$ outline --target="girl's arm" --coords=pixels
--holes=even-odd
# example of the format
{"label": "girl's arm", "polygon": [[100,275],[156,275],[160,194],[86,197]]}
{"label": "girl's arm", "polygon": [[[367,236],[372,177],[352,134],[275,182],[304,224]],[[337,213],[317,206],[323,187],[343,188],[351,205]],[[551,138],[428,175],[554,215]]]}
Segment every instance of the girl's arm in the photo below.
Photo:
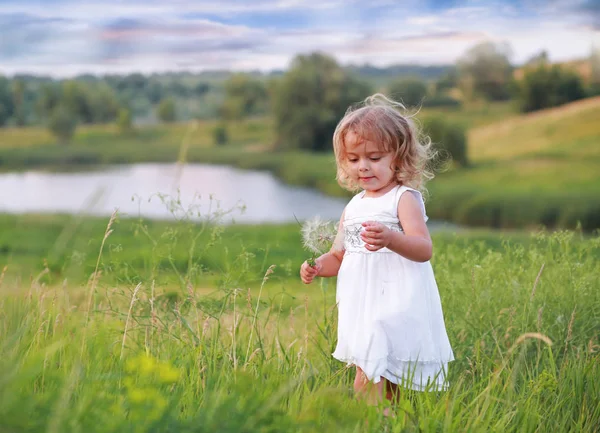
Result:
{"label": "girl's arm", "polygon": [[343,251],[335,250],[333,248],[329,252],[324,254],[317,259],[316,260],[318,271],[317,276],[328,277],[337,276],[340,267],[342,262],[344,253]]}
{"label": "girl's arm", "polygon": [[404,232],[403,233],[395,232],[380,223],[372,222],[366,222],[362,225],[366,228],[361,234],[368,250],[375,251],[385,247],[411,260],[418,262],[425,262],[431,259],[432,255],[432,243],[430,235],[424,220],[420,204],[415,196],[411,193],[405,193],[401,195],[398,205],[398,217]]}

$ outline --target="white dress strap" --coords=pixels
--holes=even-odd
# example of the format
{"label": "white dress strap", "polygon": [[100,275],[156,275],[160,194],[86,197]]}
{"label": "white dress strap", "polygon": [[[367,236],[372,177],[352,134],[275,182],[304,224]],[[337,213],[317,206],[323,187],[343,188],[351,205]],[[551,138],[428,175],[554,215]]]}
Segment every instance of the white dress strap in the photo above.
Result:
{"label": "white dress strap", "polygon": [[397,209],[400,198],[404,192],[409,191],[416,197],[420,205],[421,210],[424,218],[424,221],[427,222],[428,218],[425,207],[424,201],[421,192],[415,189],[403,185],[398,188],[396,193],[395,202],[396,209]]}

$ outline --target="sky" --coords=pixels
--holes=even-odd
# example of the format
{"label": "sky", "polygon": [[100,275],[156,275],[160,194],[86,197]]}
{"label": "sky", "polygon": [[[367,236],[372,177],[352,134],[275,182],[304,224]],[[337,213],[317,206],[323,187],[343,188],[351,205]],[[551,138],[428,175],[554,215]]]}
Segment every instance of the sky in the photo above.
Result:
{"label": "sky", "polygon": [[329,54],[342,64],[385,66],[403,63],[434,65],[453,63],[471,47],[483,41],[508,44],[513,64],[520,64],[545,49],[553,62],[588,57],[593,46],[600,48],[600,0],[508,0],[504,1],[462,0],[249,0],[0,0],[0,74],[28,73],[65,77],[86,73],[100,74],[111,73],[222,70],[246,71],[255,70],[266,72],[288,68],[294,56],[317,51]]}

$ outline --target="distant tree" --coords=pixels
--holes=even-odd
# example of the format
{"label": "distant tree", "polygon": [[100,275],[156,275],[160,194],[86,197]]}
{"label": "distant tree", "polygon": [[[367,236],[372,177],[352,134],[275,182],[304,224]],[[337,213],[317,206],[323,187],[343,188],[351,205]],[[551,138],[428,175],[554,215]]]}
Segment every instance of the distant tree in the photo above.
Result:
{"label": "distant tree", "polygon": [[10,81],[4,77],[0,75],[0,127],[1,127],[7,124],[13,113],[13,101],[11,91]]}
{"label": "distant tree", "polygon": [[452,68],[435,82],[434,89],[436,96],[442,95],[445,92],[458,86],[459,80],[458,76],[458,72],[456,68]]}
{"label": "distant tree", "polygon": [[119,108],[119,103],[115,92],[106,82],[89,80],[85,81],[68,80],[59,84],[50,83],[41,85],[35,107],[38,114],[42,119],[48,119],[53,112],[56,106],[61,105],[65,108],[79,121],[86,124],[111,122],[116,119]]}
{"label": "distant tree", "polygon": [[542,50],[541,52],[533,56],[526,61],[524,66],[527,67],[531,66],[536,67],[542,65],[548,65],[549,63],[549,56],[547,51],[546,50]]}
{"label": "distant tree", "polygon": [[211,88],[210,84],[204,82],[200,82],[194,87],[193,91],[197,96],[202,97],[207,93],[209,92]]}
{"label": "distant tree", "polygon": [[393,81],[388,88],[388,93],[393,99],[401,101],[406,107],[416,107],[422,105],[427,94],[427,86],[425,82],[417,78],[403,78]]}
{"label": "distant tree", "polygon": [[174,95],[178,97],[185,97],[188,95],[189,91],[188,87],[185,86],[182,82],[177,80],[173,80],[168,86],[167,88],[167,92],[172,95]]}
{"label": "distant tree", "polygon": [[9,117],[9,115],[5,106],[1,104],[0,105],[0,128],[4,126],[5,126],[8,121]]}
{"label": "distant tree", "polygon": [[124,134],[130,133],[132,130],[132,118],[131,111],[126,108],[121,108],[118,115],[117,122],[118,127],[121,133]]}
{"label": "distant tree", "polygon": [[427,120],[424,130],[431,140],[434,148],[438,154],[434,161],[434,165],[439,168],[451,161],[462,167],[469,166],[468,155],[467,136],[465,127],[455,122],[449,122],[440,117],[434,117]]}
{"label": "distant tree", "polygon": [[73,116],[74,114],[79,122],[89,124],[94,123],[94,109],[92,101],[91,89],[84,83],[79,82],[75,80],[69,80],[62,83],[60,99],[60,104],[64,106]]}
{"label": "distant tree", "polygon": [[77,120],[71,111],[66,107],[62,105],[58,105],[53,111],[50,116],[48,126],[50,130],[57,138],[61,142],[66,144],[70,141],[75,131],[77,123]]}
{"label": "distant tree", "polygon": [[350,104],[359,102],[371,93],[369,85],[350,76],[330,57],[320,53],[306,55],[299,55],[294,59],[290,68],[280,79],[270,84],[270,88],[274,95],[273,106],[277,136],[277,147],[318,151],[332,150],[332,136],[336,126]]}
{"label": "distant tree", "polygon": [[488,100],[504,100],[510,98],[509,85],[512,79],[512,67],[509,60],[510,52],[508,45],[504,44],[497,44],[490,42],[485,42],[477,45],[466,52],[459,60],[457,65],[459,76],[459,83],[464,95],[470,99],[480,96]]}
{"label": "distant tree", "polygon": [[535,68],[527,70],[519,84],[518,88],[521,111],[526,112],[533,111],[560,105],[586,97],[583,81],[577,73],[571,70],[564,69],[557,65],[541,65]]}
{"label": "distant tree", "polygon": [[167,98],[162,100],[158,106],[157,111],[157,115],[160,120],[165,123],[172,122],[176,120],[176,111],[175,104],[174,100],[170,98]]}
{"label": "distant tree", "polygon": [[54,110],[54,109],[59,103],[61,99],[61,91],[60,86],[52,83],[46,83],[40,87],[38,99],[37,99],[35,108],[39,117],[43,119],[48,119],[50,115]]}
{"label": "distant tree", "polygon": [[591,73],[590,80],[590,93],[593,95],[600,95],[600,47],[594,47],[590,56]]}
{"label": "distant tree", "polygon": [[228,119],[239,119],[248,115],[264,113],[267,110],[268,94],[266,86],[262,81],[258,80],[247,74],[238,73],[233,75],[224,83],[225,97],[223,104],[220,110],[221,117]]}
{"label": "distant tree", "polygon": [[18,126],[24,126],[26,122],[25,97],[26,85],[23,79],[14,79],[12,88],[13,100],[13,105],[15,124]]}
{"label": "distant tree", "polygon": [[146,88],[148,83],[148,79],[143,75],[139,73],[133,73],[120,78],[119,85],[120,89],[132,89],[136,93],[143,93]]}
{"label": "distant tree", "polygon": [[104,123],[111,122],[117,119],[118,113],[119,115],[120,105],[117,96],[113,89],[103,83],[95,88],[91,94],[90,103],[92,110],[94,123]]}
{"label": "distant tree", "polygon": [[146,95],[149,101],[153,104],[158,103],[163,97],[164,93],[163,88],[160,83],[155,81],[151,81],[146,88]]}

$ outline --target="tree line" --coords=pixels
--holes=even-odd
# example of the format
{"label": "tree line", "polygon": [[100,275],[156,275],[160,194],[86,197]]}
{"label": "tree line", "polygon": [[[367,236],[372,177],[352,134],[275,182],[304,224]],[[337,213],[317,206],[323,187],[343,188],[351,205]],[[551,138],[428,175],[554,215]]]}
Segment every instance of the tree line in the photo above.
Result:
{"label": "tree line", "polygon": [[[550,64],[546,52],[539,53],[518,69],[510,63],[510,48],[504,44],[484,43],[475,46],[464,54],[455,65],[438,78],[428,81],[418,77],[392,79],[382,88],[375,88],[372,84],[342,67],[331,57],[321,53],[297,56],[286,73],[265,85],[248,77],[237,76],[226,85],[224,110],[220,113],[224,121],[232,121],[257,113],[259,106],[262,111],[267,107],[274,118],[277,131],[276,149],[299,149],[309,151],[326,151],[331,149],[331,137],[337,123],[349,105],[356,103],[375,91],[383,91],[393,98],[400,101],[410,110],[434,106],[458,107],[472,101],[516,101],[522,113],[560,105],[600,93],[600,55],[597,50],[592,52],[590,77],[585,78],[572,68]],[[431,118],[425,125],[425,131],[431,138],[441,158],[435,165],[445,164],[449,157],[456,165],[468,166],[467,138],[464,126],[449,123],[442,118]],[[215,131],[215,140],[219,145],[227,142],[226,127],[222,124]],[[262,85],[262,90],[256,91]]]}
{"label": "tree line", "polygon": [[[152,122],[205,117],[220,118],[222,122],[215,131],[215,141],[219,144],[227,144],[227,124],[249,116],[270,115],[274,117],[277,131],[276,148],[322,151],[330,148],[330,138],[336,123],[349,105],[376,91],[381,91],[402,102],[411,109],[423,106],[439,106],[458,107],[462,104],[478,100],[493,101],[516,100],[523,113],[555,106],[600,93],[600,49],[592,50],[589,76],[584,78],[579,72],[571,68],[551,64],[546,53],[540,53],[518,68],[512,65],[510,49],[507,45],[487,42],[472,47],[454,65],[442,67],[414,67],[422,76],[398,76],[399,68],[388,68],[389,75],[382,80],[382,69],[367,67],[343,67],[332,57],[319,52],[295,57],[288,70],[270,74],[248,73],[214,73],[203,81],[198,75],[182,74],[107,76],[99,77],[87,75],[67,80],[56,80],[32,76],[0,77],[0,126],[47,125],[61,141],[67,142],[78,124],[117,123],[123,132],[131,132],[135,123]],[[461,149],[466,141],[455,128],[444,124],[438,119],[429,126],[435,139],[457,142],[455,150],[447,149],[463,166],[467,164],[466,151]]]}
{"label": "tree line", "polygon": [[185,76],[146,76],[138,73],[123,76],[110,75],[101,77],[86,75],[71,79],[59,80],[28,75],[17,75],[11,78],[0,76],[0,126],[22,126],[46,124],[55,112],[68,112],[77,123],[85,124],[114,122],[118,117],[120,110],[128,110],[133,117],[148,122],[158,120],[167,121],[176,120],[168,105],[176,100],[181,108],[188,102],[201,100],[218,86],[210,83],[196,80],[188,81]]}

